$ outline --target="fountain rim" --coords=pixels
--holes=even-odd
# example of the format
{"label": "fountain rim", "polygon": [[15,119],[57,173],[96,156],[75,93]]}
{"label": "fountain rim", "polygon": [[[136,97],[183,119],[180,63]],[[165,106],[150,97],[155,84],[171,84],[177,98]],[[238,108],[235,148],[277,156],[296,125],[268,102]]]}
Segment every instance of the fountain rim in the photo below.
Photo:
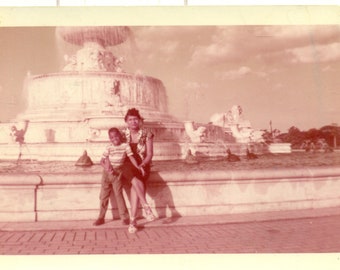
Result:
{"label": "fountain rim", "polygon": [[47,73],[43,74],[31,75],[30,78],[32,80],[45,78],[50,77],[55,77],[76,76],[80,76],[78,77],[86,76],[86,77],[90,75],[96,76],[100,75],[101,76],[111,76],[122,78],[131,78],[142,81],[146,79],[149,80],[160,82],[163,84],[162,80],[156,78],[151,76],[136,74],[121,72],[96,71],[61,71],[63,72],[59,72]]}

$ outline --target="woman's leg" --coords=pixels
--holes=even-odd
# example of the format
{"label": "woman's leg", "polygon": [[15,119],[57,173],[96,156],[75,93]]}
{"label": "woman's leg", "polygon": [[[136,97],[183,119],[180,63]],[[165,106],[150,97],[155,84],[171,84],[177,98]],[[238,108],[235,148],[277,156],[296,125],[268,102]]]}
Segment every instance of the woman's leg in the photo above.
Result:
{"label": "woman's leg", "polygon": [[138,207],[139,201],[138,196],[135,189],[133,185],[132,184],[130,191],[130,201],[131,211],[130,224],[128,228],[129,233],[135,233],[137,230],[136,224],[137,226],[136,220]]}
{"label": "woman's leg", "polygon": [[[152,221],[156,218],[155,217],[152,212],[151,209],[146,200],[146,195],[144,185],[142,181],[135,177],[136,178],[133,178],[131,182],[132,185],[131,189],[133,189],[136,193],[137,196],[143,207],[146,214],[146,216],[147,220]],[[137,211],[138,204],[138,200],[137,202],[136,211]]]}
{"label": "woman's leg", "polygon": [[144,185],[142,181],[135,177],[131,180],[132,188],[136,193],[136,194],[142,205],[147,204],[146,200],[145,191]]}
{"label": "woman's leg", "polygon": [[130,197],[131,211],[131,215],[130,224],[128,230],[130,233],[134,233],[137,231],[136,222],[135,218],[136,219],[138,208],[139,201],[141,202],[143,207],[146,214],[146,218],[148,221],[152,221],[156,218],[155,217],[152,212],[151,209],[147,203],[145,194],[144,185],[142,181],[135,177],[134,177],[131,182],[132,186],[131,185]]}
{"label": "woman's leg", "polygon": [[130,192],[130,196],[131,212],[131,220],[135,220],[136,219],[138,207],[139,201],[137,194],[133,185],[132,186]]}

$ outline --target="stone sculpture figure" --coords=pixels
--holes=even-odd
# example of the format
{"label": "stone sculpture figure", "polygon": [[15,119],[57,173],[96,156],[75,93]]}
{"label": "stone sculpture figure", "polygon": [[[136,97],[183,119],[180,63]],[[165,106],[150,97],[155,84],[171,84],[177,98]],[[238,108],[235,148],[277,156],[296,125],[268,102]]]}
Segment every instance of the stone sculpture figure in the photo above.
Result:
{"label": "stone sculpture figure", "polygon": [[184,124],[185,130],[191,141],[191,142],[196,143],[201,143],[205,142],[206,138],[206,127],[202,126],[201,126],[196,129],[194,127],[193,122],[187,122]]}
{"label": "stone sculpture figure", "polygon": [[13,139],[13,140],[19,144],[19,152],[17,160],[17,162],[18,164],[20,160],[22,155],[22,147],[25,145],[27,149],[28,153],[29,151],[25,143],[25,135],[27,131],[29,122],[28,120],[25,120],[24,126],[22,129],[18,129],[17,126],[13,125],[11,126],[11,130],[10,135]]}
{"label": "stone sculpture figure", "polygon": [[64,59],[66,62],[66,64],[64,68],[63,67],[63,71],[73,71],[77,70],[77,59],[76,55],[68,56],[69,55],[64,55]]}
{"label": "stone sculpture figure", "polygon": [[103,64],[103,69],[109,72],[114,72],[115,70],[115,58],[112,53],[113,52],[107,51],[106,51],[101,55],[102,59],[101,60]]}
{"label": "stone sculpture figure", "polygon": [[219,126],[227,128],[231,130],[233,137],[237,140],[235,141],[241,143],[258,142],[262,142],[264,141],[262,137],[263,131],[254,130],[251,126],[250,121],[243,119],[243,108],[239,105],[235,105],[226,113],[217,113],[213,115],[210,119],[213,124]]}
{"label": "stone sculpture figure", "polygon": [[77,51],[77,70],[82,71],[99,71],[100,69],[101,63],[100,65],[101,54],[100,50],[98,48],[89,46],[90,47],[85,47]]}
{"label": "stone sculpture figure", "polygon": [[115,58],[115,63],[114,61],[115,67],[115,71],[118,72],[124,72],[121,66],[124,60],[124,58],[122,57],[118,57],[120,58]]}
{"label": "stone sculpture figure", "polygon": [[102,111],[107,113],[121,111],[123,110],[123,105],[121,101],[121,94],[120,81],[118,80],[114,80],[112,88],[109,90],[107,96],[105,100],[105,109]]}
{"label": "stone sculpture figure", "polygon": [[243,121],[242,113],[243,111],[240,105],[234,105],[228,113],[228,120],[231,119],[231,121],[235,123],[239,123],[242,119]]}

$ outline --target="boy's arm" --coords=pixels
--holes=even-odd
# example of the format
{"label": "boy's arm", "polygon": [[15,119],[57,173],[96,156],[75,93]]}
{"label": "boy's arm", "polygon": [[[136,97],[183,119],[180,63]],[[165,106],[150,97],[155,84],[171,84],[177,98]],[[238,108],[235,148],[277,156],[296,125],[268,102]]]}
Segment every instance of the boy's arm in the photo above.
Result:
{"label": "boy's arm", "polygon": [[103,166],[105,170],[109,173],[113,173],[114,171],[114,170],[108,157],[104,159],[103,162]]}
{"label": "boy's arm", "polygon": [[100,161],[100,165],[103,167],[105,167],[105,162],[107,158],[108,160],[109,154],[108,147],[107,145],[103,153]]}
{"label": "boy's arm", "polygon": [[109,145],[107,145],[103,153],[102,154],[101,161],[100,159],[100,163],[103,167],[105,164],[105,160],[108,159],[109,155]]}
{"label": "boy's arm", "polygon": [[110,173],[114,172],[113,171],[113,169],[111,163],[109,159],[108,151],[107,148],[105,152],[104,152],[102,157],[100,161],[100,165],[104,168],[104,170]]}
{"label": "boy's arm", "polygon": [[100,161],[100,164],[103,168],[105,165],[105,159],[103,156]]}

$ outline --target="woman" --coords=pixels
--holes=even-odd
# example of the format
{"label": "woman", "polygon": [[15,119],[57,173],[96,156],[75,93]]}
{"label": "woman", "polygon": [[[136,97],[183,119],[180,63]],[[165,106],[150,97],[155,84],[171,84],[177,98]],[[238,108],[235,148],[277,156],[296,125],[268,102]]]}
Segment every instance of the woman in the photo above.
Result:
{"label": "woman", "polygon": [[129,146],[127,150],[127,155],[129,158],[125,164],[124,163],[123,172],[124,178],[131,183],[130,199],[131,211],[131,215],[129,228],[129,232],[133,233],[137,231],[136,224],[136,219],[139,202],[141,202],[146,215],[146,219],[149,221],[153,221],[155,217],[152,212],[150,206],[147,204],[145,192],[146,181],[150,174],[151,161],[153,156],[153,133],[141,128],[143,122],[143,118],[140,115],[138,110],[134,108],[128,110],[125,116],[125,121],[128,128],[124,131],[127,142]]}

